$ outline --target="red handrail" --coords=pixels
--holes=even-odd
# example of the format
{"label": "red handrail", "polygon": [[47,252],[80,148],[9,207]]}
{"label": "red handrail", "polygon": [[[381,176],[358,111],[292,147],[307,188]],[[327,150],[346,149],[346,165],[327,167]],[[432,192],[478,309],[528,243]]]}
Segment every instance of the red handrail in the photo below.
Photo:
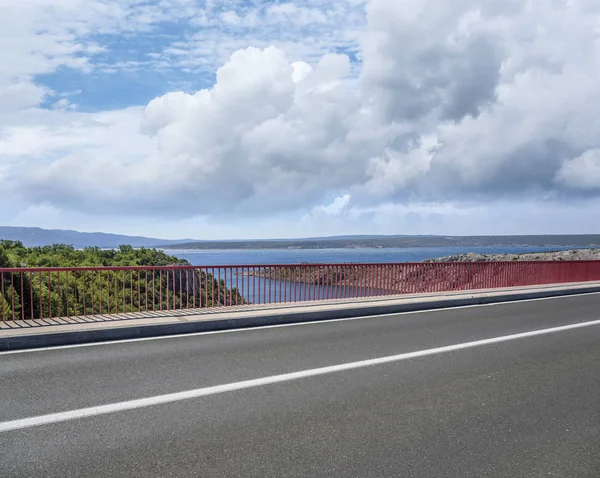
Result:
{"label": "red handrail", "polygon": [[64,267],[0,268],[0,321],[96,315],[165,312],[187,309],[246,306],[250,304],[270,304],[398,295],[512,287],[600,280],[600,261],[515,261],[511,262],[441,263],[384,263],[362,264],[345,263],[202,266],[184,265],[156,266]]}

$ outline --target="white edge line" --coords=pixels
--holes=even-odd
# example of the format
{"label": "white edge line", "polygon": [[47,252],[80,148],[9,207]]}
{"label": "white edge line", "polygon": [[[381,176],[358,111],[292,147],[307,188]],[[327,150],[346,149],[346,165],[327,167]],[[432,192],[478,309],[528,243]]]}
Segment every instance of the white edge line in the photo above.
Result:
{"label": "white edge line", "polygon": [[572,298],[591,295],[599,295],[600,292],[587,292],[585,293],[526,299],[515,300],[491,303],[487,304],[477,304],[410,311],[389,313],[346,318],[309,321],[251,327],[246,327],[222,330],[178,334],[139,338],[107,341],[56,346],[17,350],[1,351],[0,355],[8,355],[63,350],[68,349],[114,345],[150,341],[197,337],[207,335],[230,333],[250,332],[268,329],[305,326],[370,319],[385,318],[400,315],[404,315],[441,312],[455,310],[482,307],[488,307],[521,303],[559,299]]}
{"label": "white edge line", "polygon": [[474,341],[418,351],[318,368],[214,386],[103,405],[3,422],[0,422],[0,433],[73,420],[137,409],[229,392],[270,385],[329,374],[336,373],[395,362],[457,351],[516,340],[557,333],[600,325],[600,320],[562,326]]}

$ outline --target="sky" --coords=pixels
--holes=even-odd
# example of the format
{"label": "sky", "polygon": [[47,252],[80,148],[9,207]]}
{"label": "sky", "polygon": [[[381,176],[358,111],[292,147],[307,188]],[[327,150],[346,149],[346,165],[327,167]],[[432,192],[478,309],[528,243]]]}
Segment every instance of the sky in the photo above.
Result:
{"label": "sky", "polygon": [[443,235],[599,233],[600,215],[600,2],[595,0],[0,0],[0,224],[143,235],[163,238],[226,239],[304,237],[347,234],[439,234]]}

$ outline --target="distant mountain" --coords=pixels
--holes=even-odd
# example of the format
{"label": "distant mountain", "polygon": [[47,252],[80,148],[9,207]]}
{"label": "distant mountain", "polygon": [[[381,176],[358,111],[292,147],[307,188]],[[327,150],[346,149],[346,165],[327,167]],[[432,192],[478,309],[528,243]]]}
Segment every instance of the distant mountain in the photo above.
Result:
{"label": "distant mountain", "polygon": [[110,248],[115,248],[122,244],[130,245],[134,247],[153,247],[193,241],[189,239],[176,240],[176,241],[135,236],[131,236],[103,233],[86,233],[69,230],[50,230],[32,227],[16,227],[0,226],[0,240],[8,240],[21,241],[27,247],[48,245],[58,243],[71,245],[77,248],[91,247]]}
{"label": "distant mountain", "polygon": [[493,246],[497,247],[508,246],[534,246],[543,247],[562,246],[585,247],[600,246],[600,235],[548,235],[526,236],[416,236],[399,235],[395,236],[346,236],[300,239],[228,241],[206,241],[176,244],[163,244],[165,249],[201,250],[214,249],[327,249],[354,248],[399,248],[422,247],[470,247]]}
{"label": "distant mountain", "polygon": [[600,235],[558,235],[502,236],[436,236],[394,235],[390,236],[374,235],[338,236],[315,238],[256,240],[207,240],[201,241],[188,239],[176,240],[168,240],[144,237],[101,233],[85,233],[68,230],[48,230],[39,228],[11,227],[0,226],[0,240],[4,239],[21,241],[28,247],[60,243],[72,245],[77,248],[91,247],[112,248],[125,244],[135,247],[154,247],[167,249],[200,250],[219,249],[223,250],[240,249],[329,249],[352,248],[399,248],[422,247],[531,246],[546,246],[593,247],[600,246]]}

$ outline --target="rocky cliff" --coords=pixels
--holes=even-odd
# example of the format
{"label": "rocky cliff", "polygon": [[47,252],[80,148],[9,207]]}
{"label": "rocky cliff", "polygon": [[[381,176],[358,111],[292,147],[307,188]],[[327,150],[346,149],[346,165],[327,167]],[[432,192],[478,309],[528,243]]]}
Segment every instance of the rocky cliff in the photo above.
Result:
{"label": "rocky cliff", "polygon": [[521,254],[481,254],[475,253],[459,254],[427,260],[423,262],[492,262],[515,261],[562,261],[585,260],[600,260],[600,249],[577,249],[573,250],[546,252],[529,253]]}

